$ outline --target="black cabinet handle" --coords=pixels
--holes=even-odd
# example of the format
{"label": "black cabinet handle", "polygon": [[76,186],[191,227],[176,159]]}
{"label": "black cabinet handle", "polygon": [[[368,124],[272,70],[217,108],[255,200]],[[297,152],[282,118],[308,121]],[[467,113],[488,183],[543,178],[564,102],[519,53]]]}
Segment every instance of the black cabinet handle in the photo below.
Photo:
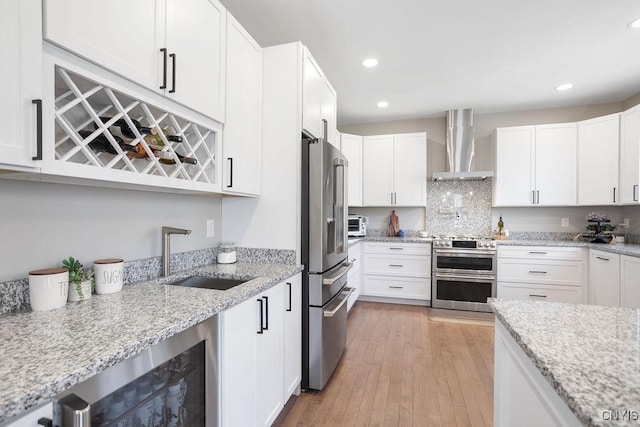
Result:
{"label": "black cabinet handle", "polygon": [[535,204],[535,190],[532,190],[532,204]]}
{"label": "black cabinet handle", "polygon": [[173,59],[172,60],[172,89],[168,91],[170,92],[168,93],[175,93],[176,91],[176,55],[177,54],[173,53],[168,56]]}
{"label": "black cabinet handle", "polygon": [[158,88],[162,89],[166,89],[167,87],[167,59],[168,61],[167,54],[167,49],[165,48],[161,48],[160,50],[163,54],[163,82],[161,86]]}
{"label": "black cabinet handle", "polygon": [[637,196],[638,185],[633,185],[633,201],[638,201],[638,194]]}
{"label": "black cabinet handle", "polygon": [[530,298],[531,297],[546,298],[547,297],[546,295],[534,294],[529,294]]}
{"label": "black cabinet handle", "polygon": [[264,299],[265,303],[265,313],[266,311],[265,320],[265,325],[263,329],[266,330],[268,330],[269,318],[269,312],[268,297],[264,296],[266,297],[261,297]]}
{"label": "black cabinet handle", "polygon": [[539,204],[539,190],[536,190],[536,204]]}
{"label": "black cabinet handle", "polygon": [[613,203],[616,203],[616,187],[614,187],[613,190]]}
{"label": "black cabinet handle", "polygon": [[263,329],[264,331],[263,324],[263,300],[261,299],[259,299],[257,300],[260,306],[260,330],[256,333],[259,334],[263,334]]}
{"label": "black cabinet handle", "polygon": [[36,155],[32,157],[32,160],[42,160],[42,99],[34,99],[31,103],[36,105]]}
{"label": "black cabinet handle", "polygon": [[227,186],[227,188],[229,188],[233,186],[233,158],[229,157],[228,158],[230,171],[229,178],[229,183]]}
{"label": "black cabinet handle", "polygon": [[609,258],[599,257],[601,256],[596,256],[597,259],[605,261],[610,261],[610,259]]}
{"label": "black cabinet handle", "polygon": [[288,282],[287,283],[289,295],[289,302],[288,307],[286,310],[287,312],[291,312],[292,310],[292,284]]}

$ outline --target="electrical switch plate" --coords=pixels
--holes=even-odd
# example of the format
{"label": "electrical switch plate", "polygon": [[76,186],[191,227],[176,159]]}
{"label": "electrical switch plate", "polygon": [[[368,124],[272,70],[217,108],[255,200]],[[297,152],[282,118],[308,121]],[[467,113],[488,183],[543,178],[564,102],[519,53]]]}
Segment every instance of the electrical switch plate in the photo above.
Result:
{"label": "electrical switch plate", "polygon": [[562,218],[561,222],[561,226],[564,227],[569,227],[569,218]]}
{"label": "electrical switch plate", "polygon": [[629,218],[624,218],[622,224],[624,228],[629,228]]}
{"label": "electrical switch plate", "polygon": [[206,233],[207,237],[214,237],[215,235],[215,224],[214,219],[210,219],[206,221]]}

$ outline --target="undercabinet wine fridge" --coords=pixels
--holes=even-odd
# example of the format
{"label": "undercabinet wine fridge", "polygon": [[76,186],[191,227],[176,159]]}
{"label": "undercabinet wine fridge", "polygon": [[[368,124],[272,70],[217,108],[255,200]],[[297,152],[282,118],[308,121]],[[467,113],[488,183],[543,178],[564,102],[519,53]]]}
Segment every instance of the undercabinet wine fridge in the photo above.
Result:
{"label": "undercabinet wine fridge", "polygon": [[130,427],[144,426],[191,427],[209,427],[218,425],[217,360],[217,340],[218,318],[215,316],[149,348],[137,355],[113,366],[101,373],[69,389],[57,398],[57,409],[54,414],[58,425],[65,427],[90,426],[94,427],[107,426]]}

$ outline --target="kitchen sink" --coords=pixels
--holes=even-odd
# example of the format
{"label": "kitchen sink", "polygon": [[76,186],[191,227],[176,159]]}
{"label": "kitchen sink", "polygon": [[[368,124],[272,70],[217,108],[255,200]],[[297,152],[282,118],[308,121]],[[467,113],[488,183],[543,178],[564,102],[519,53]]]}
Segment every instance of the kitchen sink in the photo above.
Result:
{"label": "kitchen sink", "polygon": [[227,290],[247,282],[247,280],[229,279],[204,276],[194,276],[182,279],[169,283],[168,285],[209,289],[220,290]]}

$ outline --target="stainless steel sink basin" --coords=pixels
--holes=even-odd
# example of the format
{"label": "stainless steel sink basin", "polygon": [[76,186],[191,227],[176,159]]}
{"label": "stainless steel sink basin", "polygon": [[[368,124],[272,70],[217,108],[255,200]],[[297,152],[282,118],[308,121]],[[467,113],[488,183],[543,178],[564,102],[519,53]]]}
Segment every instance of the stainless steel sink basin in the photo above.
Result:
{"label": "stainless steel sink basin", "polygon": [[227,290],[246,282],[248,280],[229,279],[204,276],[194,276],[187,278],[178,280],[167,284],[171,285],[180,286],[219,290]]}

